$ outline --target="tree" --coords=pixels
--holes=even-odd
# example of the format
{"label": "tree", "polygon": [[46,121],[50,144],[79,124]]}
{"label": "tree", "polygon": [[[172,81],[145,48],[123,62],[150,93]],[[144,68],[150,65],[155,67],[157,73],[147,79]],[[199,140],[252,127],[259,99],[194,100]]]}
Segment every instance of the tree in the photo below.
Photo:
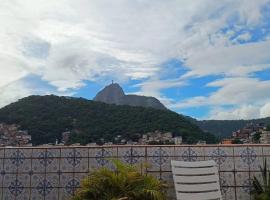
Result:
{"label": "tree", "polygon": [[77,191],[75,196],[73,200],[166,200],[166,192],[165,194],[166,185],[162,182],[154,177],[153,176],[139,173],[139,170],[135,166],[124,164],[117,160],[113,161],[116,168],[115,170],[111,170],[107,168],[101,168],[93,172],[86,178],[82,181],[81,188]]}
{"label": "tree", "polygon": [[267,128],[267,129],[265,130],[270,131],[270,123],[269,125],[268,123]]}
{"label": "tree", "polygon": [[237,138],[233,140],[232,143],[233,144],[243,144],[243,142],[239,139]]}
{"label": "tree", "polygon": [[256,132],[256,134],[254,134],[253,139],[254,142],[256,143],[260,143],[261,133],[260,132]]}

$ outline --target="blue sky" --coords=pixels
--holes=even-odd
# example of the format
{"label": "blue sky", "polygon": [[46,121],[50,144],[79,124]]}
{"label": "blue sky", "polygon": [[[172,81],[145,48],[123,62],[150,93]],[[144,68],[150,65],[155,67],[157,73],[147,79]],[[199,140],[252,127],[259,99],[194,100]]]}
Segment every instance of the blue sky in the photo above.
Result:
{"label": "blue sky", "polygon": [[177,0],[167,1],[159,0],[121,1],[95,0],[91,1],[83,0],[33,0],[15,1],[3,0],[0,6],[0,27],[0,107],[4,106],[26,96],[35,94],[42,95],[48,94],[65,95],[92,99],[96,93],[113,80],[119,83],[127,93],[156,97],[170,109],[179,113],[200,119],[250,119],[270,116],[270,0],[199,0],[195,1],[185,0]]}

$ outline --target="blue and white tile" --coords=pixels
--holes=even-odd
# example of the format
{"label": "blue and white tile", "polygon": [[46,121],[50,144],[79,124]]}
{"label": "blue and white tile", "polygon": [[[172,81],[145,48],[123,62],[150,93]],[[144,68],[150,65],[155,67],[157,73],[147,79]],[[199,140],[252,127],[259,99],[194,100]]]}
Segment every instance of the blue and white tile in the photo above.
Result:
{"label": "blue and white tile", "polygon": [[248,146],[249,147],[244,146],[246,147],[238,147],[234,148],[235,162],[235,169],[248,170],[252,168],[257,167],[257,165],[260,161],[260,159],[258,159],[258,154],[260,155],[262,154],[261,150],[263,149],[254,147]]}
{"label": "blue and white tile", "polygon": [[[89,168],[88,171],[91,172],[101,167],[96,158],[89,158],[89,166],[88,164]],[[107,164],[104,162],[110,162],[109,160],[107,161],[106,159],[102,158],[98,158],[100,163],[101,162],[105,165]]]}
{"label": "blue and white tile", "polygon": [[28,174],[17,174],[17,180],[21,183],[23,183],[21,184],[25,187],[30,187],[30,175]]}
{"label": "blue and white tile", "polygon": [[7,172],[12,172],[14,173],[18,171],[19,172],[29,172],[27,171],[31,170],[31,159],[23,157],[22,154],[20,154],[17,156],[11,157],[7,159],[5,159],[5,166],[4,170]]}
{"label": "blue and white tile", "polygon": [[16,200],[29,200],[30,198],[30,188],[24,188],[23,192],[19,195],[17,196]]}
{"label": "blue and white tile", "polygon": [[261,172],[256,172],[252,171],[254,172],[250,172],[250,178],[253,180],[255,176],[258,180],[258,181],[262,183],[263,182],[263,178]]}
{"label": "blue and white tile", "polygon": [[248,187],[248,185],[250,185],[252,183],[251,178],[253,177],[250,177],[250,173],[248,172],[238,172],[235,174],[236,182],[236,186],[243,186]]}
{"label": "blue and white tile", "polygon": [[32,154],[32,149],[30,148],[6,148],[5,151],[5,158],[9,158],[13,157],[12,158],[19,155],[20,156],[26,158],[31,158]]}
{"label": "blue and white tile", "polygon": [[89,159],[87,158],[82,158],[82,159],[79,164],[79,165],[76,166],[76,170],[74,171],[79,172],[88,172],[89,170]]}
{"label": "blue and white tile", "polygon": [[57,194],[58,197],[58,190],[55,186],[53,182],[50,182],[51,179],[50,178],[48,179],[44,178],[40,178],[34,185],[33,189],[32,190],[32,199],[44,199],[42,198],[49,199],[53,199],[58,200],[56,199],[55,198]]}
{"label": "blue and white tile", "polygon": [[175,152],[176,160],[189,161],[197,161],[204,160],[204,151],[203,147],[202,147],[185,146],[181,147],[175,147]]}
{"label": "blue and white tile", "polygon": [[171,156],[173,157],[175,153],[175,151],[174,146],[170,147],[166,146],[148,146],[146,147],[147,157],[160,156],[160,155],[163,156],[169,156],[167,157]]}
{"label": "blue and white tile", "polygon": [[206,147],[204,148],[205,152],[205,160],[213,160],[217,163],[219,170],[228,170],[226,171],[232,170],[234,169],[233,158],[233,150],[228,148],[214,147]]}
{"label": "blue and white tile", "polygon": [[59,148],[48,148],[47,151],[48,152],[52,154],[54,158],[58,158],[61,157],[61,149]]}
{"label": "blue and white tile", "polygon": [[246,191],[248,190],[244,187],[237,187],[236,190],[237,200],[250,200],[251,198],[251,196],[249,192]]}
{"label": "blue and white tile", "polygon": [[74,173],[64,173],[60,175],[60,180],[59,187],[63,187],[64,188],[68,181],[74,178]]}
{"label": "blue and white tile", "polygon": [[0,146],[0,159],[3,158],[4,158],[5,152],[5,148],[1,148]]}
{"label": "blue and white tile", "polygon": [[[10,192],[9,188],[3,188],[3,192],[2,196],[3,194],[2,199],[5,200],[12,200],[17,198]],[[19,195],[18,193],[17,197]]]}
{"label": "blue and white tile", "polygon": [[31,158],[33,159],[37,159],[41,157],[39,156],[42,155],[46,153],[47,149],[45,148],[35,148],[37,149],[33,149]]}
{"label": "blue and white tile", "polygon": [[16,174],[5,174],[3,177],[3,187],[9,187],[11,184],[12,183],[16,181],[16,176],[17,178]]}
{"label": "blue and white tile", "polygon": [[174,155],[174,151],[172,148],[164,147],[147,147],[147,163],[148,163],[152,166],[151,169],[151,170],[155,171],[159,171],[163,168],[162,167],[166,165],[167,166],[170,160],[170,156],[172,156]]}
{"label": "blue and white tile", "polygon": [[56,172],[60,170],[60,159],[58,158],[54,158],[50,160],[51,161],[47,163],[46,168],[46,172]]}
{"label": "blue and white tile", "polygon": [[233,187],[226,187],[228,188],[223,188],[222,191],[222,196],[223,198],[221,199],[226,200],[236,200],[235,193],[235,188]]}
{"label": "blue and white tile", "polygon": [[88,149],[89,153],[89,157],[91,158],[102,157],[113,158],[117,158],[117,155],[118,151],[117,147],[91,147],[89,148]]}
{"label": "blue and white tile", "polygon": [[0,175],[1,173],[1,172],[4,168],[4,163],[5,159],[1,158],[0,159]]}
{"label": "blue and white tile", "polygon": [[43,163],[43,160],[41,159],[35,158],[37,159],[32,159],[32,166],[31,171],[32,169],[33,173],[45,173],[46,167]]}
{"label": "blue and white tile", "polygon": [[84,171],[88,170],[88,148],[74,148],[70,149],[64,149],[61,151],[61,155],[62,157],[60,161],[60,170],[64,172],[80,171]]}
{"label": "blue and white tile", "polygon": [[48,173],[50,174],[46,174],[46,179],[49,183],[50,181],[50,184],[54,187],[59,187],[60,182],[60,178],[58,173]]}
{"label": "blue and white tile", "polygon": [[[61,158],[60,161],[60,171],[63,172],[74,172],[75,169],[74,166],[67,161],[67,158]],[[80,160],[82,159],[78,159]],[[81,161],[77,161],[79,162]]]}
{"label": "blue and white tile", "polygon": [[91,152],[91,158],[89,158],[89,166],[90,170],[91,168],[96,166],[101,167],[107,167],[111,168],[113,167],[112,162],[112,160],[117,159],[117,149],[115,148],[95,148],[94,151],[96,152]]}
{"label": "blue and white tile", "polygon": [[145,160],[145,152],[144,148],[132,147],[118,147],[118,158],[122,160],[124,162],[130,164],[139,164],[144,162]]}
{"label": "blue and white tile", "polygon": [[80,157],[81,158],[86,157],[87,159],[88,155],[88,148],[64,148],[62,149],[61,150],[61,157],[64,158],[76,157]]}
{"label": "blue and white tile", "polygon": [[72,198],[72,194],[71,196],[66,190],[66,188],[59,188],[59,200],[67,200]]}
{"label": "blue and white tile", "polygon": [[47,194],[45,198],[45,200],[49,199],[50,200],[58,200],[59,190],[58,188],[54,188],[50,191],[51,192]]}
{"label": "blue and white tile", "polygon": [[231,157],[227,157],[223,160],[220,160],[221,164],[219,166],[219,170],[221,171],[225,171],[230,172],[234,171],[235,168],[234,163],[235,165],[234,161],[235,163],[235,158]]}
{"label": "blue and white tile", "polygon": [[220,185],[226,187],[231,186],[235,186],[234,173],[232,172],[221,172],[219,173]]}
{"label": "blue and white tile", "polygon": [[42,199],[48,200],[46,199],[53,200],[58,200],[58,188],[54,188],[48,187],[44,190],[45,189],[41,190],[41,188],[33,188],[31,191],[31,200],[44,200]]}
{"label": "blue and white tile", "polygon": [[74,195],[76,191],[80,188],[80,181],[82,180],[75,178],[70,178],[70,180],[69,178],[64,186],[64,192],[69,195],[72,196]]}
{"label": "blue and white tile", "polygon": [[33,174],[31,177],[31,186],[32,188],[36,188],[40,182],[42,182],[46,177],[47,176],[43,173],[44,174]]}

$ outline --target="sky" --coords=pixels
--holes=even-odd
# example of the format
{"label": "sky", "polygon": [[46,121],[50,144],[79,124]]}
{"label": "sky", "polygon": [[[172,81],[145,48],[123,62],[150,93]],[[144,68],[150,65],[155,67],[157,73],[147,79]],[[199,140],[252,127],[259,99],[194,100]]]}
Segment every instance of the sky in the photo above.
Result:
{"label": "sky", "polygon": [[92,99],[96,93],[113,80],[121,85],[126,93],[157,97],[165,105],[173,111],[199,119],[248,119],[266,117],[270,116],[270,0],[166,0],[60,0],[0,0],[0,108],[21,98],[31,95],[45,95],[50,94],[79,97]]}

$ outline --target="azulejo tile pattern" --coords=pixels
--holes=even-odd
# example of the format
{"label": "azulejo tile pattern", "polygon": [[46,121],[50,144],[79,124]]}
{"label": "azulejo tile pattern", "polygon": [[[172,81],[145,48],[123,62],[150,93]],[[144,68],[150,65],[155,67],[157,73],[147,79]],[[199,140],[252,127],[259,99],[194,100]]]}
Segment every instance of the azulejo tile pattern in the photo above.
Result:
{"label": "azulejo tile pattern", "polygon": [[8,188],[11,194],[15,196],[16,197],[22,193],[24,189],[24,187],[22,183],[23,182],[21,182],[17,179],[16,179],[12,182],[11,182]]}
{"label": "azulejo tile pattern", "polygon": [[212,159],[219,165],[223,164],[226,160],[227,156],[227,154],[223,149],[217,148],[210,154],[211,159]]}
{"label": "azulejo tile pattern", "polygon": [[[96,168],[104,166],[109,167],[112,165],[111,159],[120,159],[129,164],[138,164],[148,162],[152,165],[152,169],[146,169],[144,171],[166,181],[170,187],[169,192],[170,199],[175,198],[171,172],[170,161],[172,159],[185,161],[214,160],[219,165],[220,182],[222,193],[225,200],[233,200],[250,199],[250,192],[252,188],[251,181],[254,175],[259,176],[259,167],[263,162],[264,158],[270,157],[270,145],[244,145],[224,146],[220,145],[202,146],[183,146],[127,146],[81,147],[34,148],[0,148],[0,200],[7,200],[11,199],[22,200],[37,200],[41,199],[64,200],[69,200],[80,186],[80,181],[91,171]],[[270,166],[270,158],[269,161],[268,165]]]}
{"label": "azulejo tile pattern", "polygon": [[182,153],[182,157],[184,161],[196,161],[198,157],[197,152],[195,151],[190,147],[189,147]]}
{"label": "azulejo tile pattern", "polygon": [[250,165],[254,163],[257,157],[256,153],[253,148],[247,147],[247,148],[243,150],[240,154],[241,159],[245,164]]}
{"label": "azulejo tile pattern", "polygon": [[141,156],[140,155],[137,151],[132,149],[131,147],[129,150],[125,152],[123,157],[126,162],[130,164],[134,164],[138,162]]}
{"label": "azulejo tile pattern", "polygon": [[73,195],[74,195],[74,194],[76,190],[76,189],[80,187],[80,182],[79,180],[72,178],[74,179],[69,180],[66,185],[65,188],[65,190],[68,194]]}
{"label": "azulejo tile pattern", "polygon": [[47,151],[43,152],[40,152],[38,156],[39,160],[39,163],[45,167],[51,164],[53,160],[53,156],[54,157],[52,153]]}
{"label": "azulejo tile pattern", "polygon": [[14,152],[13,152],[10,158],[11,163],[17,167],[18,167],[23,164],[25,159],[25,155],[24,154],[21,150],[18,149]]}
{"label": "azulejo tile pattern", "polygon": [[80,164],[82,157],[80,151],[76,150],[77,149],[73,149],[69,152],[68,153],[67,158],[66,158],[69,164],[73,166],[74,167]]}
{"label": "azulejo tile pattern", "polygon": [[49,193],[50,195],[50,193],[53,189],[53,187],[51,183],[47,179],[43,179],[45,180],[40,181],[36,187],[36,188],[39,193],[40,194],[44,197],[46,197]]}
{"label": "azulejo tile pattern", "polygon": [[167,151],[160,147],[161,148],[157,148],[154,152],[152,156],[153,156],[153,160],[155,164],[159,165],[163,165],[164,164],[168,161],[169,157],[169,155]]}
{"label": "azulejo tile pattern", "polygon": [[99,165],[103,167],[104,166],[108,164],[109,163],[109,159],[108,158],[112,157],[112,152],[108,150],[104,149],[106,148],[101,148],[103,149],[100,149],[97,153],[95,157],[98,164]]}

